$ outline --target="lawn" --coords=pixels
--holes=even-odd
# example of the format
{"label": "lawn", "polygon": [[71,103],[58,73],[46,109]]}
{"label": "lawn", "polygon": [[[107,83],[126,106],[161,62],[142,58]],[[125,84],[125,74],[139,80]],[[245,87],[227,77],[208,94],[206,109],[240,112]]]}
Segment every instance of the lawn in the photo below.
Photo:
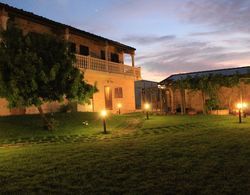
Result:
{"label": "lawn", "polygon": [[[39,193],[43,194],[52,193],[59,194],[68,193],[77,194],[81,193],[90,194],[119,194],[123,193],[134,194],[223,194],[250,194],[250,121],[247,117],[244,124],[238,124],[236,116],[151,116],[149,120],[144,120],[144,116],[137,114],[111,116],[108,122],[109,135],[102,134],[101,121],[95,113],[76,113],[74,114],[58,114],[54,117],[61,121],[57,130],[53,132],[42,131],[40,119],[36,116],[6,117],[0,119],[0,135],[1,139],[0,158],[0,193]],[[81,125],[84,120],[89,120],[89,126]]]}

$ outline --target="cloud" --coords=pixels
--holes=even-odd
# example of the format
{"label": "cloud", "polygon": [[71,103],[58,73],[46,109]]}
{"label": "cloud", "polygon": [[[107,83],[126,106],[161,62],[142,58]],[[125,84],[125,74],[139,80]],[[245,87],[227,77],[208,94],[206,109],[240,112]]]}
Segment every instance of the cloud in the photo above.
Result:
{"label": "cloud", "polygon": [[138,56],[138,60],[140,64],[141,64],[146,75],[151,72],[155,79],[158,74],[158,81],[162,80],[165,73],[165,78],[172,74],[176,73],[198,71],[215,69],[222,68],[226,68],[239,66],[250,65],[250,51],[237,51],[229,50],[227,47],[217,46],[209,42],[201,42],[181,40],[176,40],[175,42],[168,45],[160,51],[153,52],[151,55],[143,57]]}
{"label": "cloud", "polygon": [[154,35],[142,36],[134,35],[130,35],[122,39],[122,41],[129,42],[141,45],[154,44],[161,42],[170,41],[176,38],[174,35],[155,36]]}
{"label": "cloud", "polygon": [[250,32],[250,25],[249,21],[250,15],[250,0],[219,0],[221,1],[215,0],[188,0],[183,6],[182,12],[178,13],[179,17],[184,21],[191,23],[195,23],[205,25],[211,26],[217,29],[228,31],[245,32],[247,33]]}
{"label": "cloud", "polygon": [[[218,30],[216,31],[202,32],[196,32],[190,33],[187,35],[192,36],[209,36],[218,35],[225,34],[225,31]],[[232,32],[227,32],[230,33]]]}

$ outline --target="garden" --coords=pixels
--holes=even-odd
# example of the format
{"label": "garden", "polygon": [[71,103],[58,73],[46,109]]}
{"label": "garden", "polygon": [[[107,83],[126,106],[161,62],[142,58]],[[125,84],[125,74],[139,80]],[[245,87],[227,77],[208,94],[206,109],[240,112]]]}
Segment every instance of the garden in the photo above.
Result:
{"label": "garden", "polygon": [[107,115],[107,134],[103,133],[101,117],[96,113],[57,113],[53,117],[60,122],[55,130],[46,132],[43,128],[43,122],[40,117],[33,115],[0,117],[0,193],[42,193],[71,193],[75,194],[84,193],[98,194],[103,193],[112,194],[128,193],[139,194],[152,193],[171,194],[198,193],[209,194],[215,192],[219,194],[223,193],[238,194],[249,193],[250,177],[250,119],[246,118],[240,125],[236,116],[213,116],[209,115],[183,116],[174,115],[166,116],[149,116],[149,120],[145,120],[145,115],[138,113],[123,115]]}

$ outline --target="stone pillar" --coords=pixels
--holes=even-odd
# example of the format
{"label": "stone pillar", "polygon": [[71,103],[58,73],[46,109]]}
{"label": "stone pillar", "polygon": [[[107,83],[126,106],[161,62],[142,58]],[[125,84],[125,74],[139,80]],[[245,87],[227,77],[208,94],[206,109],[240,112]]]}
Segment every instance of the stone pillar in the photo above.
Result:
{"label": "stone pillar", "polygon": [[109,72],[109,45],[107,40],[105,43],[105,66],[106,72]]}
{"label": "stone pillar", "polygon": [[120,55],[121,55],[120,61],[123,65],[124,63],[124,52],[122,51]]}
{"label": "stone pillar", "polygon": [[8,20],[9,19],[8,14],[5,10],[4,7],[1,11],[0,9],[0,26],[1,24],[0,28],[4,30],[8,29],[7,28],[7,24]]}
{"label": "stone pillar", "polygon": [[136,54],[132,53],[131,55],[132,67],[136,66],[135,65],[134,55]]}
{"label": "stone pillar", "polygon": [[174,96],[174,91],[170,88],[168,88],[170,95],[170,99],[171,113],[175,113],[176,111],[174,99],[175,99]]}
{"label": "stone pillar", "polygon": [[107,60],[108,62],[109,58],[109,50],[108,52],[109,48],[109,45],[107,41],[105,43],[105,60]]}

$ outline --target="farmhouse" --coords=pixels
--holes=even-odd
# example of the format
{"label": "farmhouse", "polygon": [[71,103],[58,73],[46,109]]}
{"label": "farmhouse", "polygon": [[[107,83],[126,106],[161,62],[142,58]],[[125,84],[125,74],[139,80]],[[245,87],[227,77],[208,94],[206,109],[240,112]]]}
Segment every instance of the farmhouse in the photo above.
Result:
{"label": "farmhouse", "polygon": [[[55,35],[69,42],[71,51],[75,53],[77,60],[75,66],[81,70],[84,75],[84,79],[90,84],[96,84],[98,91],[93,97],[89,105],[76,105],[76,109],[79,111],[98,111],[105,108],[113,112],[118,112],[117,103],[124,105],[122,109],[123,112],[130,112],[135,110],[134,82],[141,79],[141,71],[139,67],[135,67],[135,62],[134,58],[135,52],[135,48],[123,44],[79,29],[36,15],[35,14],[0,3],[0,29],[4,31],[7,27],[9,21],[24,31],[22,33],[33,32],[46,33]],[[0,115],[22,114],[25,113],[37,113],[36,107],[32,107],[24,109],[9,109],[7,101],[4,99],[0,99]],[[46,112],[57,111],[60,107],[60,103],[56,102],[44,104],[42,109]],[[125,65],[124,62],[125,54],[131,57],[131,65]]]}

